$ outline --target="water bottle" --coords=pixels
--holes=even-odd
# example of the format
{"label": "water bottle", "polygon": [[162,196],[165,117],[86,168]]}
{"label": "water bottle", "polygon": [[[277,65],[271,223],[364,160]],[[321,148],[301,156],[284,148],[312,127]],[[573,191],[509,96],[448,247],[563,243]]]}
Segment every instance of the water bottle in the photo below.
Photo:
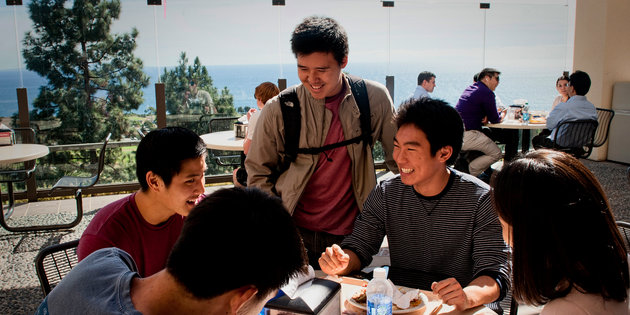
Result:
{"label": "water bottle", "polygon": [[393,289],[388,280],[387,281],[386,270],[383,268],[376,268],[373,272],[373,279],[369,282],[366,290],[367,300],[367,315],[392,315],[392,309]]}
{"label": "water bottle", "polygon": [[523,120],[523,124],[528,124],[530,120],[530,116],[531,117],[529,112],[529,108],[526,104],[523,108],[522,113]]}

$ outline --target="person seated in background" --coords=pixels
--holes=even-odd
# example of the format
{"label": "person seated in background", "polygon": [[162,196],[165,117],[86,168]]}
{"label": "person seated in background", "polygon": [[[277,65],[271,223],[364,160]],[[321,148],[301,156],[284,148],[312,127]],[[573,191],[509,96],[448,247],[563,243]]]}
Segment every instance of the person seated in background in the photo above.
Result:
{"label": "person seated in background", "polygon": [[523,157],[505,165],[493,180],[493,200],[503,228],[504,239],[512,246],[513,296],[521,303],[536,305],[545,305],[540,314],[630,314],[629,296],[630,280],[628,267],[628,254],[612,213],[608,199],[595,176],[575,158],[562,152],[547,150],[537,150],[528,153]]}
{"label": "person seated in background", "polygon": [[[259,116],[267,101],[280,93],[279,88],[274,84],[270,82],[263,82],[255,88],[255,93],[254,95],[257,102],[258,111],[251,109],[248,113],[248,123],[247,134],[243,144],[244,155],[247,155],[253,136],[255,127]],[[244,165],[244,161],[242,161],[241,166],[233,171],[233,181],[236,186],[247,186],[247,173]]]}
{"label": "person seated in background", "polygon": [[196,81],[192,80],[191,79],[189,88],[190,94],[187,94],[187,108],[191,111],[198,113],[209,115],[213,115],[218,113],[211,96],[209,92],[199,89]]}
{"label": "person seated in background", "polygon": [[171,251],[165,268],[149,277],[140,276],[133,258],[123,250],[116,248],[101,249],[93,253],[72,269],[41,303],[36,314],[237,314],[258,314],[264,305],[289,278],[304,270],[306,265],[306,256],[300,236],[291,218],[279,199],[256,189],[229,188],[216,191],[199,203],[189,214],[178,239]]}
{"label": "person seated in background", "polygon": [[597,111],[594,105],[586,99],[586,95],[590,89],[591,81],[589,75],[585,72],[579,70],[570,75],[569,80],[568,92],[569,98],[566,102],[558,104],[549,114],[546,121],[546,126],[549,132],[542,132],[533,138],[532,142],[535,148],[545,147],[552,148],[554,139],[563,134],[558,134],[556,127],[561,123],[567,121],[584,120],[589,119],[597,121]]}
{"label": "person seated in background", "polygon": [[418,76],[417,80],[418,84],[413,96],[414,100],[421,97],[429,97],[428,93],[432,93],[436,85],[435,80],[436,76],[432,73],[427,71],[422,71]]}
{"label": "person seated in background", "polygon": [[164,268],[168,255],[180,232],[185,218],[205,191],[206,147],[202,139],[192,131],[179,127],[169,127],[149,132],[141,141],[136,151],[136,174],[141,187],[139,191],[107,205],[98,211],[81,236],[77,251],[78,258],[82,260],[98,249],[109,247],[117,247],[128,253],[133,259],[141,276],[149,276]]}
{"label": "person seated in background", "polygon": [[557,79],[556,84],[556,88],[559,94],[554,100],[552,106],[552,110],[560,103],[567,102],[569,98],[568,91],[569,81],[569,77],[565,76],[567,75],[563,75]]}
{"label": "person seated in background", "polygon": [[329,247],[321,255],[319,262],[322,271],[331,275],[345,275],[361,269],[370,264],[373,255],[377,253],[384,237],[388,239],[391,263],[389,277],[396,285],[431,290],[446,303],[460,310],[467,309],[484,304],[496,311],[500,310],[498,303],[506,294],[509,284],[507,265],[507,247],[502,239],[500,223],[493,208],[488,185],[475,177],[447,167],[453,162],[461,147],[464,130],[462,120],[453,107],[443,101],[429,98],[412,99],[401,105],[395,119],[398,129],[395,138],[394,158],[400,170],[400,175],[379,183],[369,196],[362,211],[355,221],[353,232],[340,243]]}
{"label": "person seated in background", "polygon": [[[474,176],[478,176],[487,169],[494,163],[503,157],[501,150],[497,145],[494,140],[482,131],[482,125],[488,122],[497,123],[501,122],[504,116],[504,112],[499,113],[496,106],[496,98],[494,92],[499,83],[499,78],[500,72],[492,68],[485,68],[478,74],[477,81],[464,90],[455,107],[461,116],[465,126],[464,141],[462,151],[479,151],[484,153],[469,162],[469,173]],[[496,130],[492,135],[498,137],[502,131]]]}

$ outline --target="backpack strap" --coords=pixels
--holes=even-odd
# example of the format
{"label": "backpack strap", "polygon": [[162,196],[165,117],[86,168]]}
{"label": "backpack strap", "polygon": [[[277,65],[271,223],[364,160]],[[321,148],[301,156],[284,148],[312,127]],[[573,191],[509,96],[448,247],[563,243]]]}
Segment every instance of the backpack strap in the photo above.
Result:
{"label": "backpack strap", "polygon": [[280,93],[279,98],[281,110],[283,116],[284,130],[284,144],[286,157],[284,163],[287,166],[297,158],[299,143],[299,138],[301,130],[301,117],[300,104],[297,95],[296,87],[291,87],[286,89]]}
{"label": "backpack strap", "polygon": [[347,79],[348,78],[352,93],[359,108],[360,112],[360,120],[362,133],[362,137],[365,145],[372,146],[371,127],[371,116],[368,95],[366,86],[364,80],[358,77],[351,75],[346,75]]}
{"label": "backpack strap", "polygon": [[298,154],[308,154],[315,155],[336,148],[359,143],[363,140],[364,146],[372,146],[371,127],[371,117],[367,89],[363,79],[350,75],[346,75],[349,81],[352,93],[359,108],[360,114],[361,135],[354,138],[316,148],[299,148],[299,138],[301,130],[301,114],[299,101],[295,87],[290,88],[285,90],[280,93],[279,98],[284,125],[284,144],[286,157],[282,163],[281,170],[286,170],[291,162],[295,161]]}

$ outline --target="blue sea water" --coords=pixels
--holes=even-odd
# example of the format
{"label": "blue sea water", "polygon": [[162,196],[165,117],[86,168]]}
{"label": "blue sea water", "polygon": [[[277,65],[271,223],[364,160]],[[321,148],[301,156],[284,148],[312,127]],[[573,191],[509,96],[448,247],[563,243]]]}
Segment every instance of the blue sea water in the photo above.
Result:
{"label": "blue sea water", "polygon": [[[229,89],[234,98],[234,107],[255,107],[254,90],[257,85],[265,81],[277,83],[281,70],[288,86],[299,84],[295,64],[282,65],[282,71],[280,65],[229,65],[207,66],[215,85],[220,91],[224,86]],[[532,110],[550,110],[552,102],[557,93],[555,89],[555,81],[558,75],[555,71],[522,69],[506,71],[501,74],[501,81],[495,92],[505,105],[510,105],[516,99],[527,99]],[[417,73],[427,69],[401,64],[392,64],[389,71],[382,64],[350,64],[343,71],[385,84],[385,75],[393,75],[395,79],[394,102],[396,107],[412,95],[417,84]],[[443,99],[454,106],[465,87],[471,84],[475,71],[442,69],[438,66],[431,69],[436,75],[436,87],[431,97]],[[7,117],[17,112],[17,103],[16,88],[20,87],[18,70],[0,70],[0,117]],[[46,84],[46,80],[32,72],[23,70],[23,84],[27,91],[30,109],[39,92],[39,87]],[[145,71],[151,78],[151,84],[144,90],[144,103],[134,112],[142,115],[149,106],[155,107],[155,92],[154,85],[157,81],[157,68],[146,67]]]}

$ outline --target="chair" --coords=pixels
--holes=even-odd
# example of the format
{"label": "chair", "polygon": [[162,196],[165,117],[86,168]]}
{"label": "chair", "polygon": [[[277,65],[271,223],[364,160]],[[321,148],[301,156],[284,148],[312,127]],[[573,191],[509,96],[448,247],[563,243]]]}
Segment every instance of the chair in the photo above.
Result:
{"label": "chair", "polygon": [[577,158],[585,158],[589,156],[592,151],[595,133],[597,129],[598,123],[596,120],[577,120],[573,121],[566,121],[562,122],[558,125],[555,137],[552,142],[553,144],[552,149],[562,151],[571,154]]}
{"label": "chair", "polygon": [[[12,216],[15,206],[15,202],[13,188],[13,183],[26,181],[31,178],[32,175],[36,169],[36,164],[32,161],[22,163],[23,167],[15,169],[13,168],[0,170],[0,183],[6,183],[7,185],[8,205],[5,213],[5,208],[2,206],[1,197],[0,200],[0,224],[3,228],[11,232],[33,231],[41,229],[37,226],[17,227],[9,226],[6,221]],[[16,127],[12,129],[15,133],[14,135],[15,139],[21,139],[21,141],[15,141],[15,143],[32,143],[36,137],[34,129],[26,127]]]}
{"label": "chair", "polygon": [[68,228],[76,226],[81,220],[83,215],[82,194],[82,189],[90,187],[97,183],[104,167],[106,148],[111,136],[110,132],[104,141],[102,148],[99,155],[98,169],[95,175],[89,177],[69,176],[65,176],[58,180],[49,193],[59,189],[73,189],[75,192],[75,197],[77,209],[77,216],[74,221],[67,224],[54,225],[55,228]]}
{"label": "chair", "polygon": [[622,221],[616,221],[619,231],[624,241],[627,250],[630,252],[630,223]]}
{"label": "chair", "polygon": [[35,262],[36,272],[40,282],[44,297],[63,279],[78,262],[78,258],[76,252],[79,240],[75,240],[68,242],[49,246],[41,250],[35,258]]}
{"label": "chair", "polygon": [[[234,124],[238,119],[240,117],[212,117],[207,121],[208,129],[210,133],[215,132],[233,130]],[[240,166],[243,159],[243,154],[235,155],[221,155],[224,151],[208,149],[210,157],[215,160],[218,165],[223,166],[229,166],[236,167]]]}
{"label": "chair", "polygon": [[598,126],[595,134],[593,146],[598,147],[602,146],[607,140],[610,126],[615,113],[613,110],[600,108],[596,108],[597,110],[597,114]]}

